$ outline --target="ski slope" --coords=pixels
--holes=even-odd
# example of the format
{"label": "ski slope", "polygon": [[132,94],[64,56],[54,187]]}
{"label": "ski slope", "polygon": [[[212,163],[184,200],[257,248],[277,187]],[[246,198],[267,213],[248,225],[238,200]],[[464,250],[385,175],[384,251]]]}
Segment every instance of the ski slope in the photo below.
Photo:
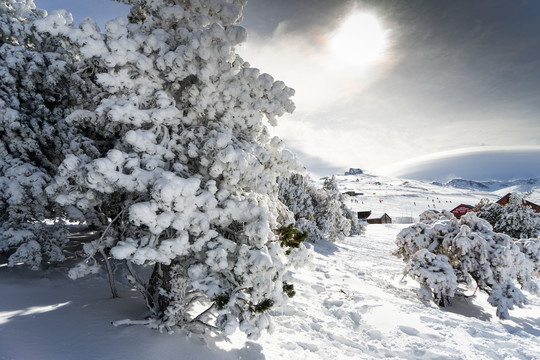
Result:
{"label": "ski slope", "polygon": [[502,196],[498,193],[450,187],[419,181],[375,176],[364,174],[360,175],[338,176],[336,178],[342,192],[353,191],[364,194],[348,198],[348,206],[355,211],[371,211],[375,214],[387,213],[392,219],[410,217],[417,220],[419,214],[426,210],[451,210],[461,204],[476,205],[483,197],[495,202]]}

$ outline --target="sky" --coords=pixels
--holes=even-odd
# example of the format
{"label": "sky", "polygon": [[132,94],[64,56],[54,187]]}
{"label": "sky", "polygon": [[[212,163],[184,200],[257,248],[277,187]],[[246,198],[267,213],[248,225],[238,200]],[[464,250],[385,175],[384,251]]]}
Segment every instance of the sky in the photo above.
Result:
{"label": "sky", "polygon": [[[283,138],[288,146],[314,174],[323,175],[342,172],[350,167],[358,167],[370,171],[431,154],[469,148],[485,147],[499,150],[529,147],[536,152],[540,147],[540,1],[466,0],[354,0],[250,0],[244,10],[243,26],[248,30],[249,40],[238,51],[246,61],[296,90],[293,99],[297,107],[293,114],[284,116],[272,133]],[[108,19],[126,13],[126,6],[107,0],[35,0],[37,6],[45,9],[64,8],[73,13],[76,23],[88,14],[102,24]]]}

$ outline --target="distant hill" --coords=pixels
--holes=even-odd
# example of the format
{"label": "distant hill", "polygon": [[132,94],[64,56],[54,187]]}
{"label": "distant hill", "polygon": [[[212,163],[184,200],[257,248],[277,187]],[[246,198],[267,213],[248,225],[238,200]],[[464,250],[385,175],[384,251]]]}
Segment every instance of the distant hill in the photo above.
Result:
{"label": "distant hill", "polygon": [[527,192],[540,187],[540,177],[535,179],[520,179],[508,181],[500,181],[496,180],[488,181],[481,181],[461,179],[454,179],[444,184],[435,181],[433,184],[463,189],[475,189],[485,191],[493,192],[506,189],[510,192]]}

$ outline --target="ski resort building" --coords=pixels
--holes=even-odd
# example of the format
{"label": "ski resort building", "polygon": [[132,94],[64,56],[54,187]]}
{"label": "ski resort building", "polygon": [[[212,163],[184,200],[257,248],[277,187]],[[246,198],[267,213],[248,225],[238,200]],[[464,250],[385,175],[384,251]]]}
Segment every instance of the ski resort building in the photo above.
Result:
{"label": "ski resort building", "polygon": [[471,211],[473,211],[473,206],[465,204],[461,204],[458,206],[450,211],[457,219],[459,219],[465,214]]}
{"label": "ski resort building", "polygon": [[392,222],[392,220],[390,216],[386,213],[385,213],[381,215],[373,214],[368,218],[367,219],[368,224],[391,224]]}
{"label": "ski resort building", "polygon": [[[540,206],[533,203],[524,199],[523,201],[523,205],[531,207],[536,213],[540,213]],[[509,193],[503,197],[499,200],[496,202],[502,206],[505,206],[509,201],[510,197],[512,194],[513,193]]]}

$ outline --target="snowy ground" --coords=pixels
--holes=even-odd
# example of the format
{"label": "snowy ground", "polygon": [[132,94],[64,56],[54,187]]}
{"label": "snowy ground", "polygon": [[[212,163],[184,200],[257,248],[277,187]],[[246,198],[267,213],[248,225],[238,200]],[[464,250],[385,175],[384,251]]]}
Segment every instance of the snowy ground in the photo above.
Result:
{"label": "snowy ground", "polygon": [[481,293],[469,304],[462,300],[444,312],[432,304],[423,304],[415,297],[416,283],[410,280],[402,281],[402,262],[391,255],[394,236],[404,225],[370,225],[365,235],[348,238],[337,244],[324,243],[315,248],[312,267],[300,269],[295,275],[297,294],[285,309],[274,312],[275,330],[273,334],[264,334],[257,342],[249,341],[240,333],[233,334],[229,342],[213,340],[205,343],[195,336],[187,337],[183,333],[167,335],[141,327],[114,328],[109,321],[144,316],[144,307],[136,293],[124,289],[121,299],[111,299],[106,281],[102,278],[71,281],[59,272],[52,272],[46,277],[21,269],[0,268],[0,359],[174,359],[375,359],[379,358],[424,359],[540,359],[540,299],[531,295],[531,306],[511,311],[511,320],[500,321]]}
{"label": "snowy ground", "polygon": [[418,300],[415,293],[417,286],[413,281],[402,281],[402,261],[389,255],[393,247],[393,236],[405,225],[371,225],[364,236],[348,238],[339,244],[318,246],[314,258],[313,269],[303,269],[296,274],[296,286],[299,294],[282,313],[275,314],[276,332],[271,336],[264,337],[259,343],[267,359],[347,359],[397,358],[402,359],[540,359],[540,299],[531,296],[532,304],[525,309],[519,309],[511,312],[512,320],[500,321],[482,293],[469,303],[462,300],[444,312],[432,304],[424,304]]}
{"label": "snowy ground", "polygon": [[[298,270],[294,275],[297,294],[286,308],[272,312],[275,325],[273,334],[264,334],[258,341],[249,341],[238,331],[226,341],[216,338],[204,340],[197,336],[180,333],[169,335],[141,327],[113,327],[110,320],[145,317],[146,311],[139,294],[121,287],[121,299],[111,299],[105,275],[71,281],[62,270],[50,270],[46,276],[23,269],[10,269],[0,265],[0,360],[127,359],[280,359],[374,359],[385,358],[408,359],[540,359],[540,298],[530,295],[531,304],[525,308],[510,311],[511,320],[501,321],[495,315],[495,310],[487,303],[485,294],[479,293],[473,299],[457,301],[450,309],[442,310],[432,304],[422,303],[416,296],[417,282],[402,278],[403,262],[392,256],[395,236],[405,225],[369,225],[365,235],[347,238],[335,244],[321,243],[314,248],[312,265]],[[340,177],[341,187],[365,192],[365,196],[352,199],[350,206],[397,213],[411,212],[416,217],[429,203],[453,208],[461,202],[475,204],[482,196],[497,200],[498,194],[439,187],[430,184],[366,177],[361,179]]]}

